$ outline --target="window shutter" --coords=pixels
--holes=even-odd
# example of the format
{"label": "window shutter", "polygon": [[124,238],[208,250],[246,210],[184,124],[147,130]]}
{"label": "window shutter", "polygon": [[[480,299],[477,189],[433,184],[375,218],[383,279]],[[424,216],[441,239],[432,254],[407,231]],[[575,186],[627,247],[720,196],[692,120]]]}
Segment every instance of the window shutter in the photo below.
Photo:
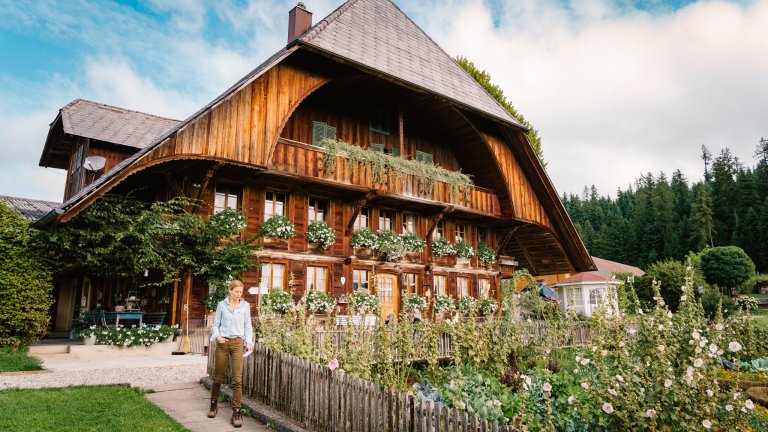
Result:
{"label": "window shutter", "polygon": [[399,156],[399,148],[392,148],[390,150],[389,148],[391,156]]}
{"label": "window shutter", "polygon": [[324,125],[326,126],[325,134],[325,138],[331,139],[332,140],[336,140],[336,128],[328,125]]}
{"label": "window shutter", "polygon": [[433,164],[433,155],[429,153],[424,153],[424,162],[431,164]]}
{"label": "window shutter", "polygon": [[369,145],[371,150],[373,151],[380,152],[384,153],[384,144],[375,144],[373,143]]}
{"label": "window shutter", "polygon": [[312,140],[312,144],[316,146],[320,146],[322,141],[325,137],[325,133],[326,125],[321,122],[313,121]]}

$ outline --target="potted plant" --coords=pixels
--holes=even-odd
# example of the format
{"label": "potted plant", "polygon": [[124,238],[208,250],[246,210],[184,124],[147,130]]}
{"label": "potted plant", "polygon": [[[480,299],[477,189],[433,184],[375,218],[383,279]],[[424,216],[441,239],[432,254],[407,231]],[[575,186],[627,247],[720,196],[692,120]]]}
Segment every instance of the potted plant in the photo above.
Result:
{"label": "potted plant", "polygon": [[464,266],[469,266],[470,260],[475,254],[474,250],[470,243],[466,240],[462,239],[455,243],[454,248],[456,252],[457,258],[457,264]]}
{"label": "potted plant", "polygon": [[335,301],[333,297],[323,292],[313,290],[306,293],[302,300],[305,306],[306,310],[313,314],[326,314],[331,312],[335,306]]}
{"label": "potted plant", "polygon": [[486,268],[490,268],[490,267],[497,259],[495,252],[486,242],[480,242],[478,246],[477,253],[478,258],[479,262],[483,264]]}
{"label": "potted plant", "polygon": [[264,244],[284,243],[287,248],[287,240],[296,235],[296,231],[294,226],[287,217],[279,215],[275,215],[262,223],[259,228],[258,236],[264,239]]}
{"label": "potted plant", "polygon": [[415,233],[407,233],[403,235],[402,234],[402,238],[405,251],[404,256],[408,261],[415,262],[419,260],[421,254],[426,246],[426,242],[419,235]]}
{"label": "potted plant", "polygon": [[478,310],[481,316],[486,316],[484,317],[490,316],[494,314],[498,311],[498,305],[495,299],[488,298],[480,300],[478,304]]}
{"label": "potted plant", "polygon": [[334,229],[326,224],[324,221],[313,221],[308,225],[306,233],[306,238],[309,243],[313,243],[317,245],[317,251],[323,251],[336,242],[336,233]]}
{"label": "potted plant", "polygon": [[276,287],[271,289],[269,293],[261,296],[259,303],[261,309],[274,313],[285,314],[293,307],[293,300],[291,295],[278,287]]}
{"label": "potted plant", "polygon": [[478,306],[478,301],[470,296],[463,296],[458,299],[458,305],[459,303],[458,309],[464,316],[468,316],[476,311]]}
{"label": "potted plant", "polygon": [[405,251],[404,243],[402,237],[390,230],[380,231],[377,238],[376,245],[376,249],[381,257],[388,261],[397,261],[402,257]]}
{"label": "potted plant", "polygon": [[415,295],[407,295],[403,300],[403,307],[404,311],[411,313],[419,311],[420,312],[426,309],[428,305],[426,299],[422,297]]}
{"label": "potted plant", "polygon": [[444,265],[453,265],[453,259],[455,256],[456,252],[452,244],[445,238],[441,237],[431,243],[430,248],[434,260],[437,264]]}
{"label": "potted plant", "polygon": [[366,291],[357,291],[347,297],[352,312],[356,314],[366,314],[375,312],[380,304],[376,296]]}
{"label": "potted plant", "polygon": [[373,251],[377,246],[377,240],[378,236],[367,228],[365,228],[354,232],[351,238],[351,245],[355,250],[355,255],[364,258],[369,258],[373,255]]}
{"label": "potted plant", "polygon": [[91,326],[83,328],[78,331],[78,336],[82,338],[84,345],[94,345],[97,340],[97,335],[96,337],[97,330],[96,326]]}
{"label": "potted plant", "polygon": [[433,308],[433,314],[435,318],[440,320],[444,319],[446,315],[456,310],[456,305],[453,297],[445,295],[439,295],[434,297],[432,306]]}

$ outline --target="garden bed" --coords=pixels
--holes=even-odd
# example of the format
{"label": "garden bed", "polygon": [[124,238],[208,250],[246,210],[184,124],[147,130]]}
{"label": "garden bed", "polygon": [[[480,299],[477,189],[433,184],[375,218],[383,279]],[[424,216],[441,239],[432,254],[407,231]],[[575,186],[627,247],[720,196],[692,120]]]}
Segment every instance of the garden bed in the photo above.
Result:
{"label": "garden bed", "polygon": [[151,346],[141,346],[125,347],[114,345],[71,345],[69,348],[69,354],[71,359],[93,359],[97,358],[101,359],[105,358],[155,356],[170,355],[178,348],[178,342],[171,341],[158,343]]}

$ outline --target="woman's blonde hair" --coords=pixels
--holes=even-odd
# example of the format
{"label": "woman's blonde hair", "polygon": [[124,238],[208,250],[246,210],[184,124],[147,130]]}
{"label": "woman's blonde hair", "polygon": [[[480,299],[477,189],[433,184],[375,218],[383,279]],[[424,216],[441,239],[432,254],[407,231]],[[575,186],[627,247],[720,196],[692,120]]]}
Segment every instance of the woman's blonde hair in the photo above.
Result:
{"label": "woman's blonde hair", "polygon": [[228,288],[230,291],[238,287],[244,287],[244,285],[242,281],[238,280],[235,279],[235,280],[230,281],[228,285]]}

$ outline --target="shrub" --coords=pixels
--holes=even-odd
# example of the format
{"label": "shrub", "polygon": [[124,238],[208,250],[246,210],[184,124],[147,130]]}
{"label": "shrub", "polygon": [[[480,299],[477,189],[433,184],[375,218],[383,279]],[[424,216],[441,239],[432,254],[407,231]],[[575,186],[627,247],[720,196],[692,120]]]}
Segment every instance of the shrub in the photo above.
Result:
{"label": "shrub", "polygon": [[452,312],[456,310],[455,302],[453,297],[444,295],[439,295],[434,297],[433,302],[433,313],[438,314],[444,312]]}
{"label": "shrub", "polygon": [[377,246],[377,240],[378,236],[367,228],[363,228],[365,229],[358,230],[354,232],[351,238],[351,246],[355,248],[370,248],[375,249]]}
{"label": "shrub", "polygon": [[296,231],[294,226],[287,217],[279,215],[275,215],[260,225],[259,230],[259,237],[271,237],[286,240],[296,235]]}
{"label": "shrub", "polygon": [[209,294],[204,301],[207,310],[211,311],[215,311],[219,302],[220,302],[226,298],[228,294],[228,288],[220,286],[214,288],[214,291]]}
{"label": "shrub", "polygon": [[768,286],[768,274],[756,274],[752,277],[741,286],[740,290],[742,294],[748,294],[759,293],[760,288]]}
{"label": "shrub", "polygon": [[494,250],[485,242],[480,242],[479,246],[478,244],[477,254],[479,261],[483,263],[490,264],[495,262],[497,258]]}
{"label": "shrub", "polygon": [[32,234],[27,222],[23,220],[12,210],[0,203],[0,308],[0,347],[10,347],[14,349],[28,345],[44,335],[49,321],[49,309],[52,303],[51,293],[52,287],[51,271],[43,254],[30,247]]}
{"label": "shrub", "polygon": [[395,261],[401,258],[405,251],[404,243],[402,237],[390,230],[388,230],[379,232],[376,242],[376,248],[379,254],[384,257],[388,261]]}
{"label": "shrub", "polygon": [[474,250],[470,243],[466,240],[463,239],[455,243],[454,248],[458,257],[467,259],[472,258],[475,254]]}
{"label": "shrub", "polygon": [[418,234],[414,233],[407,233],[402,236],[404,247],[407,252],[414,252],[421,253],[424,249],[427,243]]}
{"label": "shrub", "polygon": [[440,257],[452,255],[457,254],[451,243],[446,239],[446,238],[442,237],[432,242],[430,247],[433,256]]}
{"label": "shrub", "polygon": [[293,306],[293,300],[291,295],[278,287],[276,287],[271,289],[269,293],[261,296],[260,301],[260,308],[276,313],[287,313]]}
{"label": "shrub", "polygon": [[[679,299],[682,294],[682,287],[686,282],[686,266],[684,263],[670,259],[662,261],[658,261],[650,265],[646,270],[646,274],[636,279],[635,287],[637,295],[642,303],[646,305],[653,303],[653,296],[652,281],[655,280],[659,283],[661,296],[672,311],[678,310]],[[705,285],[704,279],[700,272],[696,269],[692,267],[693,277],[693,283],[696,287]]]}
{"label": "shrub", "polygon": [[703,307],[705,315],[711,319],[715,317],[717,313],[718,307],[721,307],[723,316],[729,316],[738,308],[730,296],[722,294],[717,288],[707,286],[701,298],[702,307]]}
{"label": "shrub", "polygon": [[361,313],[361,314],[372,313],[376,311],[379,305],[378,300],[376,296],[366,291],[357,291],[348,297],[350,306],[354,312]]}
{"label": "shrub", "polygon": [[728,289],[738,287],[750,279],[755,273],[755,266],[752,260],[741,248],[734,246],[722,246],[704,250],[701,255],[701,269],[707,282],[716,285],[722,289],[726,288]]}
{"label": "shrub", "polygon": [[331,245],[335,243],[336,239],[336,233],[334,229],[329,226],[323,221],[313,221],[307,226],[306,237],[308,242],[318,243],[320,250],[324,250]]}
{"label": "shrub", "polygon": [[328,313],[332,311],[335,305],[335,301],[333,297],[323,292],[313,290],[306,293],[306,294],[302,300],[307,310],[312,313]]}

